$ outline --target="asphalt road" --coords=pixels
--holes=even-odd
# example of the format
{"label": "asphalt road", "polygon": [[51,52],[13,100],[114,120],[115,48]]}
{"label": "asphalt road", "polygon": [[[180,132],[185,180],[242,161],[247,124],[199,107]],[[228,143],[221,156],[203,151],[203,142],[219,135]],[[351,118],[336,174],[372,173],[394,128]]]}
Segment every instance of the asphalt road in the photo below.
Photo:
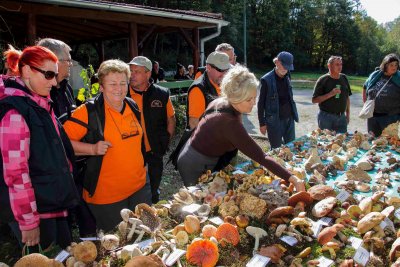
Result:
{"label": "asphalt road", "polygon": [[[296,138],[305,135],[313,130],[318,128],[317,119],[317,115],[319,108],[317,104],[312,104],[311,100],[312,96],[312,90],[294,90],[294,99],[296,103],[299,115],[299,123],[296,123],[295,127],[296,129]],[[350,122],[348,126],[348,131],[353,132],[356,130],[363,132],[367,132],[366,120],[359,119],[358,115],[362,107],[362,96],[360,93],[356,93],[349,97],[351,106],[350,111],[351,115],[350,118]],[[243,117],[243,122],[249,134],[258,136],[262,136],[259,130],[259,125],[257,115],[257,106],[255,106],[251,114],[245,114]]]}

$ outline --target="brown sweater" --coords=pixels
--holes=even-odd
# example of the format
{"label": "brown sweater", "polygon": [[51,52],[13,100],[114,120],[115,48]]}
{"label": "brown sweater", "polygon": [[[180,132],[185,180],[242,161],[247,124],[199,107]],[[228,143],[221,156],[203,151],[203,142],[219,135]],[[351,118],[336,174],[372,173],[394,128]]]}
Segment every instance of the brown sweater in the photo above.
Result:
{"label": "brown sweater", "polygon": [[241,121],[241,114],[232,107],[227,100],[223,98],[220,98],[210,103],[207,109],[212,109],[231,108],[234,114],[226,113],[211,113],[201,119],[191,138],[191,146],[203,155],[211,157],[218,157],[222,155],[226,152],[231,151],[237,148],[244,154],[262,165],[274,174],[287,181],[291,175],[289,171],[281,166],[272,158],[266,155],[251,137],[247,133]]}

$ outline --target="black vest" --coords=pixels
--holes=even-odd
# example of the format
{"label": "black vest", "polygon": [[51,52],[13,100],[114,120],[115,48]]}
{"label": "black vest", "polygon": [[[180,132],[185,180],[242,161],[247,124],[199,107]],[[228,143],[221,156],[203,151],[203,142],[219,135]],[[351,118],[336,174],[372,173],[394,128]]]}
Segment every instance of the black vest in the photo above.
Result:
{"label": "black vest", "polygon": [[[214,99],[218,98],[218,94],[217,89],[213,86],[208,77],[208,76],[207,72],[204,72],[199,78],[195,80],[189,88],[188,91],[188,95],[193,88],[198,87],[201,91],[203,94],[205,100],[206,106],[206,110],[208,106]],[[187,98],[187,104],[186,115],[187,125],[189,125],[189,98]]]}
{"label": "black vest", "polygon": [[[75,122],[88,129],[86,135],[82,138],[81,142],[95,144],[99,141],[104,141],[105,114],[104,99],[103,94],[100,94],[93,99],[88,100],[85,104],[88,112],[88,124],[72,117],[67,120]],[[78,171],[84,187],[88,192],[91,197],[94,194],[97,186],[103,159],[103,155],[81,157],[78,161]],[[125,103],[133,112],[140,124],[140,112],[136,103],[131,98],[125,98]],[[145,152],[143,136],[142,139],[142,154],[144,155]]]}
{"label": "black vest", "polygon": [[[0,120],[10,109],[16,109],[24,118],[30,130],[30,156],[28,161],[29,169],[29,173],[34,191],[38,213],[56,212],[71,208],[78,204],[79,198],[67,158],[73,163],[74,161],[74,155],[72,146],[60,123],[58,126],[60,134],[59,136],[56,130],[51,117],[49,113],[28,97],[10,96],[0,101]],[[4,181],[3,164],[0,164],[0,217],[5,221],[12,221],[14,218],[10,205],[8,188]],[[19,88],[19,84],[13,87]],[[3,160],[0,153],[1,162]]]}
{"label": "black vest", "polygon": [[151,147],[151,151],[156,154],[161,156],[165,154],[168,148],[170,136],[167,130],[167,105],[170,95],[169,90],[163,87],[153,84],[146,90],[148,91],[143,92],[143,113],[145,120],[145,124],[146,132],[149,143]]}

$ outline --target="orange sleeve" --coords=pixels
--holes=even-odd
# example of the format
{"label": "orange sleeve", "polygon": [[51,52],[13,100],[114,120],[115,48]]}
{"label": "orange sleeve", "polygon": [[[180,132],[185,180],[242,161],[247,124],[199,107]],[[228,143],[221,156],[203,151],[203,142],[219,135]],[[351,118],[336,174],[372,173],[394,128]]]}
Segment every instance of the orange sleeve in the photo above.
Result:
{"label": "orange sleeve", "polygon": [[201,76],[202,75],[201,71],[198,71],[195,75],[194,81],[195,80]]}
{"label": "orange sleeve", "polygon": [[[67,120],[64,124],[63,126],[67,134],[70,139],[75,141],[79,141],[85,136],[87,132],[87,128],[86,128],[81,125],[69,120]],[[73,112],[72,117],[77,119],[87,124],[88,122],[88,114],[85,103],[81,105]]]}
{"label": "orange sleeve", "polygon": [[175,115],[175,111],[170,98],[169,97],[167,104],[167,117],[170,118],[174,116]]}
{"label": "orange sleeve", "polygon": [[189,117],[198,118],[200,118],[203,113],[204,113],[206,106],[205,100],[202,92],[199,87],[194,87],[190,92],[188,97],[189,107],[189,112],[188,110]]}

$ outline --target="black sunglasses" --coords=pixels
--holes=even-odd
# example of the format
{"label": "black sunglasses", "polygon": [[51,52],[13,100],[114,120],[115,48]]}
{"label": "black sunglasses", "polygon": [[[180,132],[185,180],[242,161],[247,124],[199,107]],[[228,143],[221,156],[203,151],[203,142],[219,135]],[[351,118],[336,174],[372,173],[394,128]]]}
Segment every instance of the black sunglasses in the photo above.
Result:
{"label": "black sunglasses", "polygon": [[57,76],[58,74],[58,73],[51,71],[45,71],[33,66],[29,66],[33,69],[43,74],[45,78],[45,79],[50,80],[51,80]]}
{"label": "black sunglasses", "polygon": [[210,64],[211,67],[221,73],[228,71],[228,69],[224,70],[223,70],[219,68],[214,65]]}

